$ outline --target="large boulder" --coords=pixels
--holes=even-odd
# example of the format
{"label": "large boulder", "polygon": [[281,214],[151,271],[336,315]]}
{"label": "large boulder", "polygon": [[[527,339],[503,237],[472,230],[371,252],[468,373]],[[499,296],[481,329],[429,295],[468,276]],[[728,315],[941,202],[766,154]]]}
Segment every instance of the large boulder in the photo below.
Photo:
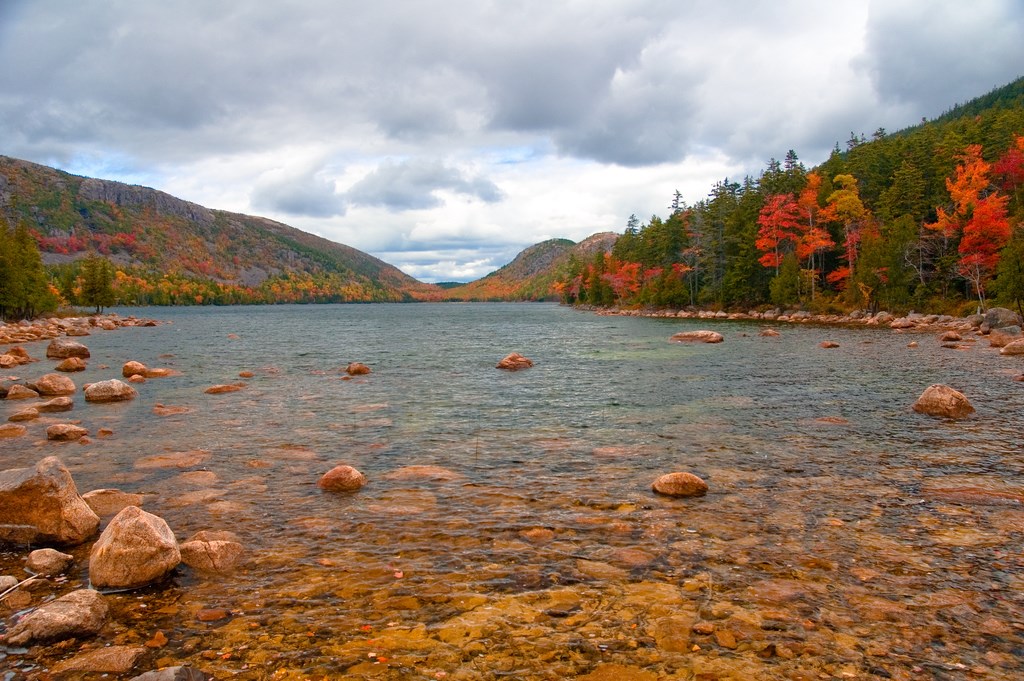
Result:
{"label": "large boulder", "polygon": [[138,394],[134,388],[117,379],[111,379],[87,385],[85,389],[85,397],[86,401],[98,403],[125,401],[134,399]]}
{"label": "large boulder", "polygon": [[76,392],[76,387],[73,381],[66,376],[58,374],[47,374],[32,382],[31,387],[42,396],[63,396],[72,395]]}
{"label": "large boulder", "polygon": [[692,342],[715,343],[720,343],[724,341],[722,334],[708,330],[695,330],[693,331],[685,331],[674,334],[669,340],[673,342]]}
{"label": "large boulder", "polygon": [[77,357],[85,359],[91,356],[89,349],[81,343],[63,338],[55,338],[49,344],[46,351],[46,357],[53,359],[65,359],[69,357]]}
{"label": "large boulder", "polygon": [[22,543],[54,543],[68,545],[79,544],[94,535],[99,525],[99,518],[79,495],[69,472],[57,457],[46,457],[33,468],[8,469],[0,472],[0,542]]}
{"label": "large boulder", "polygon": [[98,633],[106,623],[109,612],[109,607],[104,597],[98,592],[92,589],[79,589],[43,605],[21,618],[9,631],[4,640],[5,644],[19,646],[37,642],[62,640],[74,637],[92,636]]}
{"label": "large boulder", "polygon": [[995,307],[988,310],[985,314],[985,323],[991,329],[995,329],[1013,326],[1020,326],[1022,321],[1019,315],[1015,312],[1006,308]]}
{"label": "large boulder", "polygon": [[89,561],[89,575],[92,586],[100,588],[137,588],[159,581],[177,567],[182,559],[175,536],[164,520],[135,506],[129,506],[116,515],[93,546]]}
{"label": "large boulder", "polygon": [[961,419],[976,411],[963,394],[948,386],[940,384],[935,384],[927,388],[913,405],[913,411],[941,418]]}

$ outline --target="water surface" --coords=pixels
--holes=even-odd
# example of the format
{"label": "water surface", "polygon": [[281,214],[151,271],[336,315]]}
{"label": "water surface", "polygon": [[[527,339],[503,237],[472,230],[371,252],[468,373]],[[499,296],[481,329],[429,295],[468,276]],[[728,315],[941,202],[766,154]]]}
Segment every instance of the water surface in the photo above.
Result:
{"label": "water surface", "polygon": [[[117,624],[96,643],[143,644],[160,631],[167,637],[136,670],[189,662],[220,678],[541,679],[620,679],[1020,678],[1024,665],[1021,565],[1021,425],[1024,385],[1011,380],[1024,366],[978,341],[964,350],[943,349],[932,335],[911,336],[881,329],[780,326],[781,338],[760,337],[761,324],[598,316],[550,304],[449,304],[251,307],[118,310],[167,321],[159,327],[100,332],[83,339],[94,355],[76,384],[118,376],[125,360],[179,370],[181,375],[146,381],[134,402],[112,405],[77,403],[74,411],[31,423],[29,436],[0,444],[2,467],[28,466],[49,453],[65,461],[82,492],[106,486],[146,494],[144,508],[166,519],[181,541],[204,528],[238,533],[250,556],[243,568],[228,576],[199,575],[183,565],[168,583],[141,592],[111,595]],[[910,404],[931,383],[947,383],[968,395],[978,412],[960,423],[913,414]],[[692,471],[710,483],[706,498],[681,500],[658,497],[649,490],[654,477],[675,470]],[[323,494],[315,485],[320,475],[340,462],[357,467],[370,483],[355,495]],[[46,423],[76,418],[95,435],[86,445],[45,442]],[[75,647],[40,661],[13,652],[0,661],[15,670],[7,678],[33,678]],[[727,338],[719,345],[669,344],[674,331],[712,327]],[[506,374],[493,366],[512,350],[534,359],[533,369]],[[198,450],[200,462],[153,466],[152,457]],[[20,574],[22,552],[0,553],[0,573]],[[66,587],[87,583],[87,546],[75,550],[80,566]],[[344,381],[351,360],[368,364],[374,373]],[[240,392],[207,396],[205,387],[242,381]],[[157,417],[156,404],[186,407],[189,413]],[[27,378],[50,371],[46,360],[21,368]],[[198,616],[216,608],[230,615],[207,623]],[[3,418],[26,404],[0,403]],[[29,353],[44,358],[45,344],[34,344]]]}

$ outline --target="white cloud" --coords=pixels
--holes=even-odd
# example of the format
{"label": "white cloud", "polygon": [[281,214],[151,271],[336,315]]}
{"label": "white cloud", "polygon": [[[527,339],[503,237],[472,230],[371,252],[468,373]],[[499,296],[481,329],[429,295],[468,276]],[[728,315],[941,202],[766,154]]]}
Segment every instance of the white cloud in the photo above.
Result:
{"label": "white cloud", "polygon": [[808,165],[819,162],[850,134],[908,126],[1017,77],[1024,60],[1024,9],[1017,0],[981,0],[968,4],[897,0],[837,4],[803,0],[665,3],[659,0],[552,3],[534,0],[510,4],[455,0],[438,5],[396,0],[357,4],[319,0],[239,5],[186,0],[168,4],[89,0],[71,4],[54,0],[13,0],[0,5],[0,62],[18,67],[0,70],[0,118],[6,127],[0,152],[85,174],[149,185],[210,207],[264,215],[370,252],[429,279],[453,279],[505,264],[519,250],[546,237],[584,238],[595,231],[621,230],[628,215],[664,214],[675,188],[691,203],[703,197],[719,179],[759,173],[768,159],[794,149]]}

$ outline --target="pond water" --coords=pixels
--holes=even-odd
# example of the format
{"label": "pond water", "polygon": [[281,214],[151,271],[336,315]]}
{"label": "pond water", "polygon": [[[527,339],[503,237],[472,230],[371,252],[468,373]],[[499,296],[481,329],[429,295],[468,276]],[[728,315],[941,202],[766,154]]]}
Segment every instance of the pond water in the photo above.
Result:
{"label": "pond water", "polygon": [[[780,338],[759,336],[763,324],[600,316],[546,303],[254,307],[117,310],[166,322],[154,328],[126,328],[82,338],[93,354],[87,372],[71,375],[76,384],[116,377],[127,359],[181,373],[140,383],[137,400],[107,406],[76,401],[75,410],[29,423],[29,436],[0,442],[2,468],[30,466],[46,455],[60,456],[82,491],[112,487],[145,495],[144,509],[164,518],[182,541],[198,530],[233,530],[248,550],[245,565],[229,575],[206,575],[181,565],[169,581],[141,591],[109,594],[114,623],[85,649],[114,644],[151,645],[134,672],[187,662],[219,678],[516,679],[1019,679],[1024,673],[1024,450],[1021,438],[1024,390],[1021,359],[1002,357],[982,339],[963,350],[944,349],[935,335],[905,335],[886,329],[779,326]],[[933,382],[964,391],[978,411],[965,421],[943,421],[911,412],[913,400]],[[79,643],[47,649],[0,651],[6,679],[54,678],[45,670],[84,649]],[[651,483],[659,474],[679,470],[699,474],[711,487],[705,498],[673,499],[652,494]],[[369,483],[356,494],[325,494],[315,485],[320,475],[341,462],[363,471]],[[46,442],[45,425],[71,418],[93,434],[88,444]],[[717,345],[668,343],[674,331],[712,327],[726,337]],[[88,584],[88,544],[73,551],[80,562],[60,591]],[[513,350],[534,360],[534,368],[514,373],[498,371],[495,363]],[[0,551],[0,573],[23,577],[23,549]],[[207,386],[242,381],[246,387],[230,394],[205,395]],[[373,373],[344,381],[344,366],[364,362]],[[46,359],[20,369],[30,379],[53,369]],[[156,404],[186,408],[185,413],[158,416]],[[1,418],[27,405],[0,402]],[[45,357],[45,343],[26,345],[33,357]]]}

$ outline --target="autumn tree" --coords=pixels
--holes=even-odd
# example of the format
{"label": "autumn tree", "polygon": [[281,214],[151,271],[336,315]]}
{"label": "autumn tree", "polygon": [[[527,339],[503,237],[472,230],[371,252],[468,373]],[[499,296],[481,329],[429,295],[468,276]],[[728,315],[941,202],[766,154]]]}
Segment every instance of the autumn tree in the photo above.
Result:
{"label": "autumn tree", "polygon": [[1006,208],[1009,197],[991,190],[990,165],[982,157],[982,145],[968,145],[960,156],[954,176],[947,178],[946,185],[952,204],[952,210],[948,211],[943,207],[937,207],[937,220],[926,226],[950,238],[959,237],[957,272],[972,284],[981,305],[985,306],[985,286],[992,277],[998,264],[1001,250],[1009,240],[1011,231]]}
{"label": "autumn tree", "polygon": [[800,234],[798,219],[799,208],[792,194],[772,194],[767,197],[758,217],[757,221],[759,228],[755,245],[757,249],[763,253],[759,260],[764,267],[775,268],[777,275],[784,255],[794,249]]}
{"label": "autumn tree", "polygon": [[841,224],[846,265],[838,268],[828,275],[827,279],[841,288],[845,287],[855,266],[862,229],[870,216],[860,197],[856,179],[853,175],[843,174],[836,176],[833,180],[834,191],[828,196],[825,207],[820,214],[821,221]]}

